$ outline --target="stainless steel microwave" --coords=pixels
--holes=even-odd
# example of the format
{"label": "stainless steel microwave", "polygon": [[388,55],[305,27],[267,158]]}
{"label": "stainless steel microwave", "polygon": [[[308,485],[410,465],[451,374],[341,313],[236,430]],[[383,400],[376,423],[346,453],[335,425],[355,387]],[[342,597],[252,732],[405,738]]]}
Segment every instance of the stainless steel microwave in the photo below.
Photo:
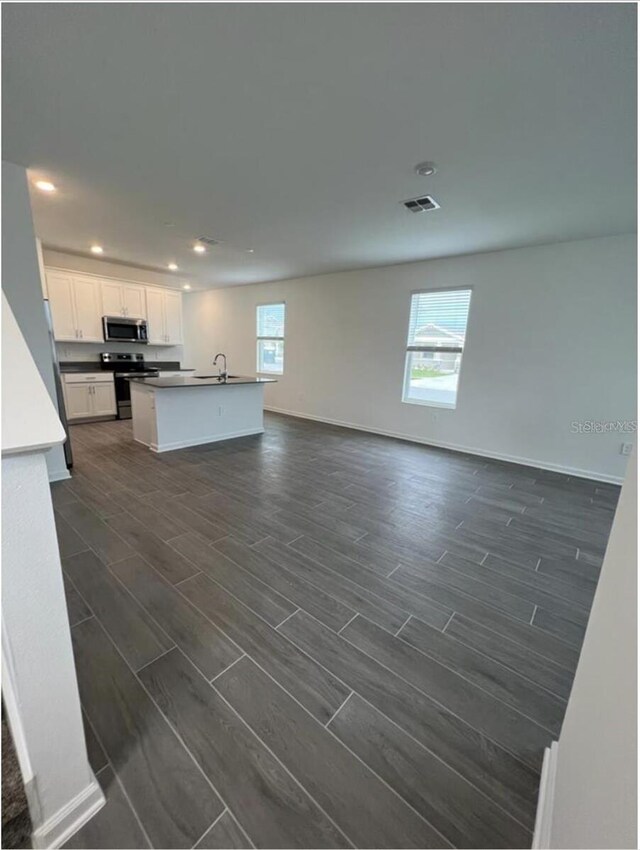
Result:
{"label": "stainless steel microwave", "polygon": [[143,319],[126,318],[117,316],[103,316],[103,326],[104,340],[114,342],[125,342],[146,344],[148,342],[147,321]]}

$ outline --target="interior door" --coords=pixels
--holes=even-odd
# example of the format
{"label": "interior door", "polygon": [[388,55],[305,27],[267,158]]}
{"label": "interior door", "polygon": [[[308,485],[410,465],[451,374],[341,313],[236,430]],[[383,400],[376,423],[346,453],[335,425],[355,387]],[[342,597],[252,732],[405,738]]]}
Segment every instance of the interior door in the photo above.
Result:
{"label": "interior door", "polygon": [[165,330],[168,344],[182,344],[182,295],[179,293],[169,291],[165,293]]}
{"label": "interior door", "polygon": [[116,411],[116,402],[113,381],[106,383],[97,383],[92,385],[93,395],[93,414],[97,416],[108,415],[115,415]]}
{"label": "interior door", "polygon": [[102,306],[102,316],[124,316],[123,305],[123,288],[121,284],[114,282],[103,281],[101,284]]}
{"label": "interior door", "polygon": [[66,341],[78,339],[73,300],[73,282],[71,276],[52,272],[48,272],[47,277],[47,284],[54,336],[56,340]]}
{"label": "interior door", "polygon": [[87,342],[104,342],[102,326],[102,306],[100,292],[100,285],[92,280],[81,278],[73,278],[75,311],[77,324],[80,334],[80,341]]}
{"label": "interior door", "polygon": [[136,319],[147,318],[146,312],[146,307],[145,290],[141,287],[130,286],[124,285],[122,289],[124,310],[127,317]]}
{"label": "interior door", "polygon": [[91,392],[93,384],[64,384],[64,396],[67,419],[70,420],[77,418],[92,416],[92,396]]}
{"label": "interior door", "polygon": [[147,321],[148,323],[148,342],[151,344],[167,344],[165,326],[165,312],[164,308],[165,302],[165,293],[161,290],[148,288],[146,294]]}

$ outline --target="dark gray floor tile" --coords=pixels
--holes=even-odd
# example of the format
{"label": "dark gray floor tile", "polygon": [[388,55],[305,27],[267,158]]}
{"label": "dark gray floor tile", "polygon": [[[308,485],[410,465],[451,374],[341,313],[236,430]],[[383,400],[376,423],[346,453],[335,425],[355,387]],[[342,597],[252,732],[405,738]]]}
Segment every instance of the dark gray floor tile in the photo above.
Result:
{"label": "dark gray floor tile", "polygon": [[224,807],[164,718],[115,649],[98,623],[93,617],[73,629],[73,641],[81,698],[86,712],[125,791],[152,843],[155,847],[190,848],[198,840]]}
{"label": "dark gray floor tile", "polygon": [[64,588],[70,627],[72,627],[79,622],[92,616],[92,612],[83,600],[67,576],[63,572]]}
{"label": "dark gray floor tile", "polygon": [[54,511],[55,522],[57,534],[60,557],[65,558],[87,549],[88,545],[77,533],[61,515],[58,511]]}
{"label": "dark gray floor tile", "polygon": [[573,679],[572,671],[537,653],[527,646],[507,639],[502,635],[467,618],[455,613],[445,630],[445,634],[454,638],[466,646],[483,654],[529,679],[548,691],[566,700],[569,695]]}
{"label": "dark gray floor tile", "polygon": [[109,526],[129,543],[127,556],[136,553],[142,556],[146,560],[171,583],[175,584],[195,574],[199,570],[133,517],[123,514],[108,519]]}
{"label": "dark gray floor tile", "polygon": [[204,772],[216,788],[223,789],[225,802],[241,821],[243,828],[257,847],[273,848],[299,847],[303,848],[348,847],[348,843],[308,794],[302,789],[221,697],[176,649],[150,665],[141,673],[141,677],[167,717],[180,734]]}
{"label": "dark gray floor tile", "polygon": [[[530,718],[558,736],[566,707],[565,701],[552,695],[531,681],[487,656],[459,642],[447,632],[443,633],[412,617],[399,633],[398,637],[455,672],[493,696]],[[359,625],[357,619],[353,625]]]}
{"label": "dark gray floor tile", "polygon": [[195,846],[195,850],[243,850],[243,848],[252,848],[251,844],[230,813],[226,810]]}
{"label": "dark gray floor tile", "polygon": [[171,541],[170,545],[179,552],[210,578],[218,583],[274,627],[296,610],[297,606],[284,597],[269,585],[245,572],[216,548],[208,545],[194,535],[186,534]]}
{"label": "dark gray floor tile", "polygon": [[347,697],[349,689],[274,629],[204,575],[200,575],[181,584],[181,592],[214,623],[307,708],[313,715],[323,722],[328,720]]}
{"label": "dark gray floor tile", "polygon": [[407,612],[365,588],[287,546],[283,546],[268,538],[252,547],[255,551],[263,554],[275,563],[283,567],[318,588],[322,588],[345,605],[366,616],[388,630],[395,632],[407,620]]}
{"label": "dark gray floor tile", "polygon": [[355,693],[328,726],[342,741],[457,847],[474,848],[529,848],[531,844],[531,832],[478,790]]}
{"label": "dark gray floor tile", "polygon": [[510,751],[533,768],[538,769],[541,763],[545,747],[549,746],[553,737],[551,732],[515,709],[469,681],[450,668],[421,652],[408,643],[393,636],[361,617],[357,617],[342,631],[342,637],[407,681],[484,735]]}
{"label": "dark gray floor tile", "polygon": [[439,834],[388,789],[385,785],[267,676],[248,659],[242,659],[215,681],[215,686],[330,816],[357,847],[443,847],[448,845]]}
{"label": "dark gray floor tile", "polygon": [[137,819],[119,784],[111,767],[107,766],[100,773],[97,778],[106,798],[106,803],[75,835],[64,844],[64,848],[85,848],[111,850],[122,848],[129,850],[136,848],[148,848],[150,845],[141,829]]}
{"label": "dark gray floor tile", "polygon": [[570,645],[579,651],[582,645],[586,628],[586,624],[580,625],[565,618],[552,611],[545,610],[544,608],[538,607],[532,621],[534,626],[543,629],[547,632],[556,636]]}
{"label": "dark gray floor tile", "polygon": [[408,614],[414,614],[435,627],[443,628],[452,613],[452,609],[442,606],[427,598],[408,591],[390,579],[376,575],[366,568],[347,557],[324,546],[320,543],[305,537],[292,542],[291,547],[358,584],[374,592]]}
{"label": "dark gray floor tile", "polygon": [[131,547],[87,506],[83,503],[77,501],[63,504],[58,508],[59,512],[63,517],[89,547],[93,549],[100,559],[107,564],[120,560],[134,553]]}
{"label": "dark gray floor tile", "polygon": [[291,572],[283,568],[260,552],[237,541],[230,536],[214,543],[213,548],[221,552],[256,579],[261,579],[288,599],[298,607],[302,608],[328,626],[337,631],[347,623],[355,614],[354,610],[344,605],[321,589],[310,584]]}
{"label": "dark gray floor tile", "polygon": [[353,689],[480,789],[503,804],[510,813],[529,826],[533,823],[537,794],[537,772],[469,726],[401,678],[339,636],[322,626],[303,612],[298,612],[280,628],[295,643],[342,679]]}
{"label": "dark gray floor tile", "polygon": [[173,646],[173,642],[151,617],[145,612],[91,550],[64,560],[63,568],[79,592],[106,629],[114,642],[131,667],[136,670],[148,663]]}
{"label": "dark gray floor tile", "polygon": [[96,773],[108,764],[108,760],[100,743],[84,711],[83,710],[82,715],[88,758],[92,769]]}
{"label": "dark gray floor tile", "polygon": [[[444,605],[449,605],[452,610],[480,623],[509,639],[528,646],[537,652],[571,669],[576,665],[578,655],[574,647],[550,633],[508,616],[498,610],[469,596],[461,591],[447,587],[432,581],[429,585],[429,597]],[[427,581],[422,577],[416,577],[412,572],[399,570],[391,577],[406,588],[419,594],[425,593]]]}
{"label": "dark gray floor tile", "polygon": [[169,498],[163,493],[154,492],[144,497],[144,501],[160,512],[159,521],[163,522],[162,517],[167,516],[179,522],[192,532],[198,534],[206,540],[211,542],[227,535],[228,530],[207,519],[191,509],[181,500],[174,498]]}
{"label": "dark gray floor tile", "polygon": [[157,573],[151,566],[137,555],[112,566],[112,571],[143,608],[151,616],[209,680],[218,674],[243,653],[174,587]]}

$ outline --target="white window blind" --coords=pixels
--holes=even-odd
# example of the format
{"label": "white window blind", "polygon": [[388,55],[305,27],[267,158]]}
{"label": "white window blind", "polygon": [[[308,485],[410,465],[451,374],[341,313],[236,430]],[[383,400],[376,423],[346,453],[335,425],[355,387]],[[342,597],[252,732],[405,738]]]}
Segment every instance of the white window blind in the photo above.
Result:
{"label": "white window blind", "polygon": [[448,290],[420,292],[412,294],[407,343],[403,397],[405,402],[452,408],[456,406],[459,376],[465,340],[471,296],[471,289]]}
{"label": "white window blind", "polygon": [[256,311],[257,337],[257,369],[258,373],[283,374],[284,357],[285,303],[275,303],[273,304],[258,305]]}

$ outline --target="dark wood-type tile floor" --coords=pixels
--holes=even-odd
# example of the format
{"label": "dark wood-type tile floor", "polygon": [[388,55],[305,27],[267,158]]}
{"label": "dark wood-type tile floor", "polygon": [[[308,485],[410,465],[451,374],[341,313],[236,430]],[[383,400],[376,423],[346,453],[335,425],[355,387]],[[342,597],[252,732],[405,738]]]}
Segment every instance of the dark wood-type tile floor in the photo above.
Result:
{"label": "dark wood-type tile floor", "polygon": [[269,414],[264,435],[159,455],[133,443],[130,422],[105,422],[72,427],[75,463],[73,478],[52,488],[90,760],[107,796],[107,806],[68,843],[69,847],[112,848],[530,847],[543,749],[558,737],[618,496],[615,486]]}

